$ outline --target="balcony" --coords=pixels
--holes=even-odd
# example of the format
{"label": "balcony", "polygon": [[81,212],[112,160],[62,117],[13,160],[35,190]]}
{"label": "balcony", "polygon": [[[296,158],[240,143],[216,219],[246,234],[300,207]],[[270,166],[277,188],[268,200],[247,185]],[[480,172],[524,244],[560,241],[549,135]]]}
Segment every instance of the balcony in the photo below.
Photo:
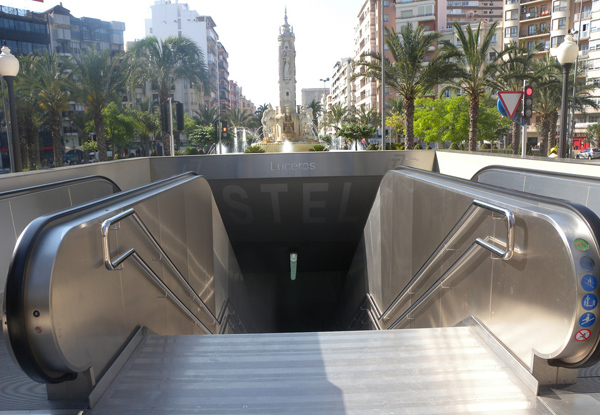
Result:
{"label": "balcony", "polygon": [[574,21],[578,21],[581,19],[583,19],[590,18],[591,14],[591,12],[589,9],[588,11],[584,11],[581,13],[575,13],[574,16]]}
{"label": "balcony", "polygon": [[528,29],[522,30],[521,29],[520,34],[519,33],[520,38],[528,38],[543,37],[549,34],[549,30],[548,28],[542,29],[536,28],[536,29],[532,31]]}

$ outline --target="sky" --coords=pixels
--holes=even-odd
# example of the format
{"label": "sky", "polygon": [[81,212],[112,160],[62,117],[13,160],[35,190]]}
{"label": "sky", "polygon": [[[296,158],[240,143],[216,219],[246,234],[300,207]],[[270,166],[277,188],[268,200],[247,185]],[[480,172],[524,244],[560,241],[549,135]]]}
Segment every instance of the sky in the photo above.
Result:
{"label": "sky", "polygon": [[[284,21],[284,12],[287,5],[288,20],[296,35],[297,103],[301,105],[301,89],[306,88],[322,88],[325,84],[319,80],[332,77],[334,64],[341,59],[353,56],[354,28],[358,23],[357,16],[365,0],[179,0],[179,3],[188,3],[190,10],[195,10],[201,15],[210,15],[215,22],[219,39],[229,53],[229,63],[230,79],[237,81],[244,95],[257,106],[267,103],[279,106],[278,77],[278,46],[277,39],[280,27]],[[151,17],[151,7],[156,0],[62,0],[63,7],[69,9],[74,17],[91,17],[109,21],[120,21],[126,23],[125,42],[145,37],[145,19]],[[31,0],[0,0],[0,4],[32,11],[44,11],[59,4],[59,0],[46,0],[42,3]]]}

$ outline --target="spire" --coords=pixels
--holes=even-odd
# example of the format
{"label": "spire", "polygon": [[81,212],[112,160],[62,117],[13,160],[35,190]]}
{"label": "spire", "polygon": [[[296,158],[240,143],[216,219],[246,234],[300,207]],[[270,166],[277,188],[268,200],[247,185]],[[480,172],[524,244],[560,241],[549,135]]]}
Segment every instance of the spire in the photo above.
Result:
{"label": "spire", "polygon": [[287,8],[287,6],[285,6],[285,25],[288,25]]}

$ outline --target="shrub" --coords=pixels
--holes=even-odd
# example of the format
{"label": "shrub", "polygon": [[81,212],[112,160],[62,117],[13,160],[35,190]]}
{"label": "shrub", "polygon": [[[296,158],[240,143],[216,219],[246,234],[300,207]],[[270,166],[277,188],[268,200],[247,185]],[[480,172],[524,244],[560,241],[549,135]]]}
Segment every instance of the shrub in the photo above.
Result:
{"label": "shrub", "polygon": [[415,144],[413,148],[413,150],[423,150],[423,148],[421,144]]}
{"label": "shrub", "polygon": [[135,154],[136,153],[129,153],[127,156],[127,158],[134,158],[136,157]]}
{"label": "shrub", "polygon": [[323,145],[317,144],[310,148],[309,151],[328,151],[328,149],[327,147]]}
{"label": "shrub", "polygon": [[453,142],[453,144],[452,142],[449,148],[451,150],[460,150],[460,148],[458,144]]}
{"label": "shrub", "polygon": [[432,150],[432,148],[430,144],[428,144],[427,143],[426,150]]}
{"label": "shrub", "polygon": [[244,152],[245,153],[265,153],[265,151],[261,146],[257,145],[253,145],[248,147],[247,148]]}
{"label": "shrub", "polygon": [[482,143],[484,144],[481,144],[480,149],[483,150],[488,150],[490,149],[490,145],[486,143]]}
{"label": "shrub", "polygon": [[379,146],[374,144],[369,144],[366,149],[366,150],[371,151],[375,150],[379,150]]}

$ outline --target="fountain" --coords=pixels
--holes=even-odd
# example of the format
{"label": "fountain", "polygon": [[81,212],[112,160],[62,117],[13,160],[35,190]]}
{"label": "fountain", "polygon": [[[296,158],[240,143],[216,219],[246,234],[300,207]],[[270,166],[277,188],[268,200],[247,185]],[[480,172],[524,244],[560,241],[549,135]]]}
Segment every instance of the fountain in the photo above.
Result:
{"label": "fountain", "polygon": [[280,105],[274,110],[270,103],[261,120],[263,128],[263,141],[259,145],[268,152],[283,152],[283,143],[289,142],[292,151],[307,151],[318,142],[314,132],[313,115],[312,108],[304,108],[296,105],[296,93],[295,36],[291,27],[288,23],[287,9],[285,15],[285,23],[281,27],[278,39],[279,43],[279,77]]}

